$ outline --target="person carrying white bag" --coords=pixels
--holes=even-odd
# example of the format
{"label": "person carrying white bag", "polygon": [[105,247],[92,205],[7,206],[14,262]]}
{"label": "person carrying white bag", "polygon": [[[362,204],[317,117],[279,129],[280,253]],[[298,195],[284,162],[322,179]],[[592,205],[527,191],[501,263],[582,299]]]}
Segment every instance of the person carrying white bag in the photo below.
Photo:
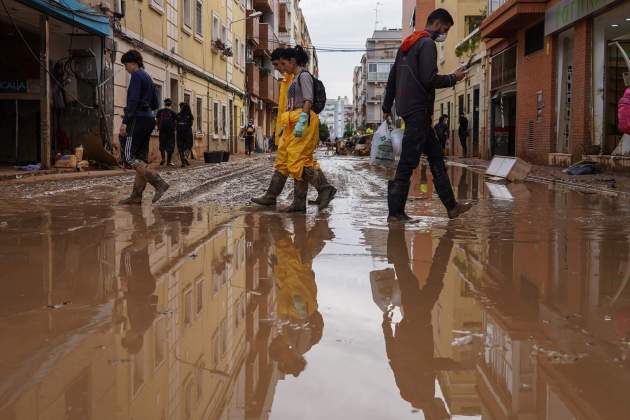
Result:
{"label": "person carrying white bag", "polygon": [[392,166],[400,155],[402,147],[402,131],[399,129],[392,129],[388,121],[384,121],[373,135],[370,158],[370,165]]}

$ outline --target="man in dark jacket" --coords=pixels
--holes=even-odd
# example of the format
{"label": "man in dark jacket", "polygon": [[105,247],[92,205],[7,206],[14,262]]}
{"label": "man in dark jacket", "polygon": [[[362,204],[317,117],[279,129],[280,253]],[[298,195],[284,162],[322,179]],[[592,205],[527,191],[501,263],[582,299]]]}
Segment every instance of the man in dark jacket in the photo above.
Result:
{"label": "man in dark jacket", "polygon": [[172,159],[175,147],[176,113],[172,108],[172,100],[168,98],[164,100],[164,107],[158,111],[156,116],[158,131],[159,129],[159,145],[162,158],[160,165],[165,165],[173,166]]}
{"label": "man in dark jacket", "polygon": [[389,222],[404,222],[410,220],[404,211],[409,190],[411,174],[418,166],[423,152],[427,155],[438,195],[448,211],[449,218],[455,218],[470,209],[471,205],[458,203],[454,196],[444,162],[440,143],[436,138],[432,125],[435,96],[435,89],[451,87],[465,77],[465,70],[461,68],[449,75],[438,75],[437,70],[437,50],[435,42],[443,42],[448,32],[454,23],[452,16],[445,9],[437,9],[429,15],[426,30],[417,31],[405,39],[400,48],[389,76],[383,108],[384,116],[387,120],[391,117],[392,107],[395,99],[397,113],[405,120],[405,129],[402,152],[394,180],[389,182],[388,189]]}

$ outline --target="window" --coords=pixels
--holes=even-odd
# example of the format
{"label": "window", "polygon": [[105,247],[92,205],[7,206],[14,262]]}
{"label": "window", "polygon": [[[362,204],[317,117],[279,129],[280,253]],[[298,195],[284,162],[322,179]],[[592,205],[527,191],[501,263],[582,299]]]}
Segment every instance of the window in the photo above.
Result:
{"label": "window", "polygon": [[195,32],[198,36],[203,37],[203,2],[200,0],[196,0],[195,11]]}
{"label": "window", "polygon": [[245,67],[246,61],[246,47],[244,43],[242,41],[241,43],[241,64],[244,68]]}
{"label": "window", "polygon": [[226,44],[228,44],[228,33],[227,29],[223,24],[222,26],[222,32],[221,30],[222,37],[222,41]]}
{"label": "window", "polygon": [[228,128],[227,123],[227,108],[224,104],[222,107],[221,105],[221,125],[223,128],[223,135],[226,136],[227,136],[227,132]]}
{"label": "window", "polygon": [[532,27],[525,32],[525,55],[528,55],[543,49],[544,47],[544,21],[542,21]]}
{"label": "window", "polygon": [[183,321],[185,325],[189,325],[191,323],[192,319],[192,290],[193,289],[189,288],[184,292],[183,313]]}
{"label": "window", "polygon": [[367,71],[372,72],[377,72],[377,64],[375,63],[370,63],[369,66],[369,70]]}
{"label": "window", "polygon": [[203,281],[204,280],[200,279],[196,282],[196,314],[198,314],[202,311],[203,307]]}
{"label": "window", "polygon": [[465,109],[464,100],[464,95],[459,95],[458,100],[458,110],[459,114],[464,114],[466,113]]}
{"label": "window", "polygon": [[240,65],[240,42],[237,37],[234,43],[234,58],[237,65]]}
{"label": "window", "polygon": [[191,20],[191,0],[182,0],[183,14],[183,22],[184,26],[190,28],[192,27]]}
{"label": "window", "polygon": [[220,31],[219,33],[220,27],[220,21],[218,17],[213,15],[212,34],[212,41],[216,41],[219,39]]}
{"label": "window", "polygon": [[157,95],[158,102],[161,104],[162,104],[163,95],[162,90],[163,88],[161,84],[155,83],[155,91]]}
{"label": "window", "polygon": [[203,129],[203,98],[201,97],[197,97],[196,100],[196,119],[197,131],[202,133]]}
{"label": "window", "polygon": [[166,333],[166,317],[160,317],[155,324],[155,339],[154,343],[155,351],[155,367],[157,367],[165,360],[166,350],[166,342],[167,338]]}
{"label": "window", "polygon": [[184,93],[184,103],[188,104],[190,107],[191,99],[191,94],[189,93]]}
{"label": "window", "polygon": [[219,106],[217,102],[213,103],[213,118],[214,130],[214,134],[218,134],[219,132]]}

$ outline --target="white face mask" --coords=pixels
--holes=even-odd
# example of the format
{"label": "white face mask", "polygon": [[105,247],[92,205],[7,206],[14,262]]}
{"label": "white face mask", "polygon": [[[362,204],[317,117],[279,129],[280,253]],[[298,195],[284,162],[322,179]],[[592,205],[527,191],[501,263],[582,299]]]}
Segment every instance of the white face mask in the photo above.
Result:
{"label": "white face mask", "polygon": [[447,33],[441,33],[436,37],[435,42],[440,43],[442,43],[446,41],[447,37]]}

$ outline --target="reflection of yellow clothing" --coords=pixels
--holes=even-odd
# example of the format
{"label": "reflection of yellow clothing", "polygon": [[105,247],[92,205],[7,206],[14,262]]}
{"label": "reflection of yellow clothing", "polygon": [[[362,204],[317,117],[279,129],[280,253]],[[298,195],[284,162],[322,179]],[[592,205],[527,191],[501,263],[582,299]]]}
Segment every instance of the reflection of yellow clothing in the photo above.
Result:
{"label": "reflection of yellow clothing", "polygon": [[288,320],[294,322],[301,322],[305,321],[318,310],[317,297],[317,288],[315,280],[315,276],[309,264],[303,262],[299,252],[290,239],[281,239],[276,242],[276,253],[278,260],[274,270],[278,294],[277,309],[279,318],[283,320]]}
{"label": "reflection of yellow clothing", "polygon": [[[275,165],[275,169],[283,175],[288,176],[290,173],[287,162],[288,161],[287,138],[284,134],[284,126],[281,122],[281,117],[286,111],[288,99],[288,90],[295,77],[293,74],[285,74],[283,79],[280,83],[278,114],[276,118],[275,133],[275,143],[277,147],[277,151]],[[319,164],[313,159],[313,169],[320,169]]]}
{"label": "reflection of yellow clothing", "polygon": [[283,138],[286,143],[287,155],[287,166],[288,174],[297,180],[302,180],[303,170],[306,167],[320,169],[313,156],[319,143],[319,118],[314,112],[310,111],[310,122],[305,126],[303,136],[297,139],[292,133],[299,119],[302,112],[301,108],[288,112],[281,114],[279,120],[284,130]]}

